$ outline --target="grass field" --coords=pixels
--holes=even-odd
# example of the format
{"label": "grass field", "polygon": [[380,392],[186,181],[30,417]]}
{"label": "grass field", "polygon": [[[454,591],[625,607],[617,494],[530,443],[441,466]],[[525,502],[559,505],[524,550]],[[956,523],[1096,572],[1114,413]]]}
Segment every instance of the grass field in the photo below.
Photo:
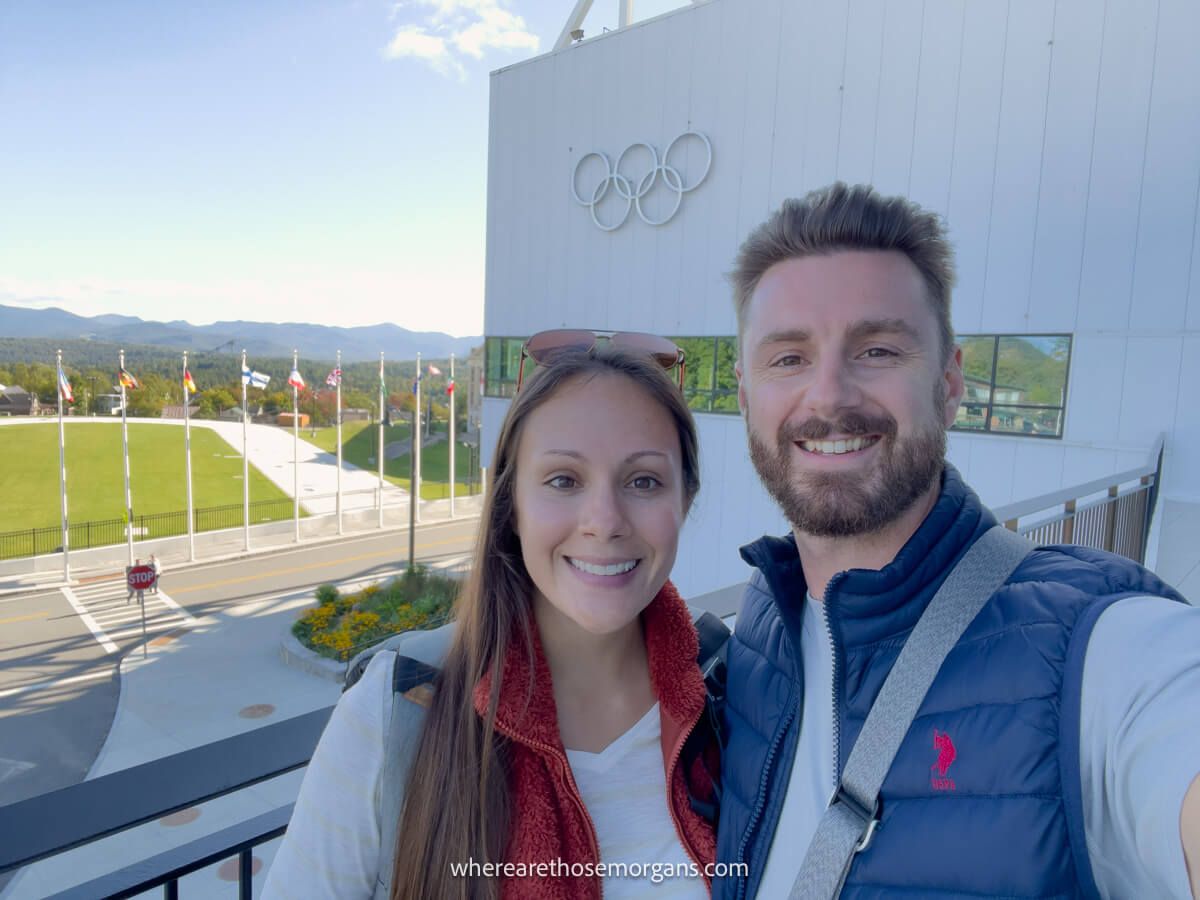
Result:
{"label": "grass field", "polygon": [[[52,420],[43,423],[0,426],[0,532],[60,525],[58,423]],[[67,483],[70,520],[76,522],[124,517],[125,511],[121,430],[118,423],[67,423],[65,427]],[[186,509],[184,430],[182,426],[129,424],[131,490],[135,516]],[[240,453],[207,428],[192,428],[193,503],[197,508],[242,503],[242,465]],[[287,499],[287,495],[250,466],[250,500]]]}
{"label": "grass field", "polygon": [[[360,422],[343,424],[343,460],[371,472],[377,472],[378,426]],[[449,444],[444,441],[423,448],[421,459],[422,469],[421,495],[423,499],[440,499],[448,496],[449,468]],[[410,486],[410,457],[406,452],[403,456],[387,460],[384,473],[387,480],[407,490]],[[457,474],[456,496],[467,495],[470,476],[470,448],[460,442],[456,452],[455,467]],[[330,453],[336,453],[336,427],[317,428],[315,437],[311,432],[301,432],[302,438]],[[408,423],[389,427],[385,432],[385,444],[400,442],[408,443],[411,439],[411,431]]]}

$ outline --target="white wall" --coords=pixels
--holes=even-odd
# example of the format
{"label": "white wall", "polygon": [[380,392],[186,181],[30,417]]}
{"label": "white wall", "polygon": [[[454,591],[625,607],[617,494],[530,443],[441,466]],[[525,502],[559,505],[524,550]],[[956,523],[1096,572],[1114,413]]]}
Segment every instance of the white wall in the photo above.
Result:
{"label": "white wall", "polygon": [[[635,328],[677,335],[733,334],[734,318],[724,275],[743,236],[785,198],[839,179],[871,182],[886,193],[903,193],[946,216],[959,258],[953,322],[961,333],[1072,333],[1074,340],[1064,441],[953,435],[950,455],[989,503],[1000,504],[1137,465],[1160,430],[1167,434],[1166,496],[1200,501],[1200,405],[1190,400],[1200,385],[1200,56],[1195,51],[1200,5],[1190,0],[864,0],[712,0],[495,73],[492,80],[485,329],[488,335],[525,335],[547,327]],[[630,143],[648,141],[662,152],[674,136],[690,128],[708,135],[715,155],[707,182],[685,197],[674,221],[653,229],[635,217],[613,233],[600,232],[570,194],[575,162],[591,149],[616,157]],[[734,417],[701,416],[706,487],[682,547],[678,581],[685,590],[711,589],[741,578],[744,568],[733,549],[739,542],[784,526],[748,465],[741,422]],[[485,444],[494,437],[504,402],[485,403]],[[690,181],[702,161],[693,145],[680,167]],[[632,174],[644,163],[635,154],[625,168]]]}

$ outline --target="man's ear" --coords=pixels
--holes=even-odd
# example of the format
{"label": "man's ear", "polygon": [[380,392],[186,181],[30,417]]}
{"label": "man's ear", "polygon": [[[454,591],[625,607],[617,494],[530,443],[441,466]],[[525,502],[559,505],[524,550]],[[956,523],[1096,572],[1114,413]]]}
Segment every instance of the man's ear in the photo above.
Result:
{"label": "man's ear", "polygon": [[743,367],[740,358],[735,361],[734,370],[738,385],[737,396],[739,410],[743,417],[746,415],[747,404],[743,374]]}
{"label": "man's ear", "polygon": [[954,424],[959,407],[965,392],[965,384],[962,363],[962,350],[960,346],[955,344],[942,374],[945,381],[945,400],[943,412],[944,427],[949,428]]}

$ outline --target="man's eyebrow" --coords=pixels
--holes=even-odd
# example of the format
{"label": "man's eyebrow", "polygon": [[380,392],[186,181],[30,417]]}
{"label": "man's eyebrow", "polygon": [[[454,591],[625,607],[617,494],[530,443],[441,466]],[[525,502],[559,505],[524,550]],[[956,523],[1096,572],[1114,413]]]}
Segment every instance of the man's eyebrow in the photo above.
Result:
{"label": "man's eyebrow", "polygon": [[[650,456],[660,457],[667,460],[668,456],[664,451],[649,449],[644,449],[635,451],[627,456],[623,462],[627,464],[634,462],[643,457]],[[578,451],[566,449],[549,449],[543,452],[543,455],[552,455],[563,456],[581,461],[586,461],[586,457]]]}
{"label": "man's eyebrow", "polygon": [[902,335],[918,342],[921,340],[921,335],[910,323],[903,319],[896,318],[861,320],[852,324],[846,333],[851,340],[858,340],[875,335],[884,334]]}
{"label": "man's eyebrow", "polygon": [[803,329],[784,329],[770,332],[759,341],[760,346],[779,343],[802,343],[810,340],[812,334],[808,331]]}

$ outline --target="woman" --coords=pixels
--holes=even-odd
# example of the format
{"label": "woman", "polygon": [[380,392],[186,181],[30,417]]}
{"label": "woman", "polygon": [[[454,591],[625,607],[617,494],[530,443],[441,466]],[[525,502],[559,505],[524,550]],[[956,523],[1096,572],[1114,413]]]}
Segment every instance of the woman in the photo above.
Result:
{"label": "woman", "polygon": [[[679,763],[685,740],[704,729],[705,687],[696,663],[697,639],[689,612],[669,580],[680,529],[700,484],[695,424],[678,388],[649,354],[603,346],[562,352],[537,370],[515,397],[501,429],[471,577],[456,604],[456,633],[441,666],[406,785],[393,873],[380,873],[378,773],[382,763],[380,717],[391,696],[391,672],[378,657],[338,706],[306,774],[289,830],[272,866],[264,896],[369,897],[391,876],[391,898],[488,898],[708,897],[710,884],[702,869],[715,857],[712,824],[694,810],[688,798],[712,799],[711,766]],[[509,873],[539,871],[536,877],[498,877],[454,875],[456,867],[487,862],[510,864]],[[622,878],[596,871],[595,864],[625,863],[646,875],[690,871],[692,877]]]}

